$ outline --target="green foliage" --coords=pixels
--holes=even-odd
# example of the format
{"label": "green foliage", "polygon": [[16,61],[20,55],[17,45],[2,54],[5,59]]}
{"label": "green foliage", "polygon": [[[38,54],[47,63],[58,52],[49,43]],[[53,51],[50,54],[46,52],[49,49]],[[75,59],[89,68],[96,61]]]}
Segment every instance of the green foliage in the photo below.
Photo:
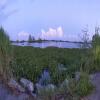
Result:
{"label": "green foliage", "polygon": [[[89,94],[93,88],[89,80],[88,75],[87,73],[82,73],[79,82],[77,82],[74,80],[72,79],[71,81],[70,79],[76,71],[80,71],[81,68],[81,66],[83,71],[88,72],[92,69],[94,69],[90,66],[92,66],[92,59],[91,61],[92,56],[91,49],[68,49],[54,48],[50,48],[50,47],[42,49],[42,48],[24,47],[14,46],[15,55],[14,56],[13,70],[13,74],[19,79],[21,78],[19,77],[24,77],[33,81],[34,82],[38,81],[37,80],[37,77],[41,74],[43,69],[46,68],[47,68],[50,70],[50,74],[52,78],[51,82],[55,84],[58,86],[68,77],[69,77],[69,85],[66,84],[68,87],[61,88],[60,91],[57,87],[55,94],[58,93],[63,93],[67,94],[68,92],[69,98],[78,98],[80,97],[78,96],[83,96]],[[48,93],[50,92],[43,91],[42,97],[46,98],[46,100],[49,98],[47,97],[51,97],[53,96],[52,92]],[[58,64],[63,64],[64,66],[67,70],[60,72],[58,69]],[[86,70],[90,69],[89,70],[89,71]],[[77,100],[79,99],[75,99]],[[65,96],[66,98],[66,95]]]}
{"label": "green foliage", "polygon": [[93,55],[92,53],[93,62],[94,66],[93,64],[94,68],[95,71],[100,71],[100,39],[99,30],[100,28],[98,27],[95,28],[95,33],[93,37],[92,38],[92,48],[93,46],[92,51]]}
{"label": "green foliage", "polygon": [[98,46],[94,49],[93,54],[94,52],[94,60],[98,62],[99,60],[100,62],[100,46]]}
{"label": "green foliage", "polygon": [[71,78],[70,77],[69,82],[68,91],[72,97],[72,99],[70,100],[80,100],[80,96],[77,92],[76,88],[77,86],[77,81],[75,79]]}
{"label": "green foliage", "polygon": [[96,46],[100,46],[100,39],[99,30],[100,28],[99,27],[95,27],[95,33],[92,38],[92,45],[94,49]]}
{"label": "green foliage", "polygon": [[[18,78],[23,77],[25,77],[33,81],[34,82],[38,81],[37,80],[37,78],[41,73],[44,68],[48,68],[50,71],[51,76],[52,78],[52,82],[56,84],[57,83],[61,83],[66,77],[70,72],[70,75],[74,73],[75,71],[79,69],[80,57],[83,52],[82,50],[78,49],[69,49],[53,48],[45,48],[45,49],[29,47],[19,47],[15,46],[14,49],[15,53],[14,57],[15,62],[13,66],[14,66],[13,69],[14,69],[13,71],[14,75]],[[64,73],[59,73],[58,71],[58,67],[57,67],[59,63],[64,65],[65,68],[67,68],[67,71],[62,72]],[[76,68],[74,67],[75,65],[76,67]],[[73,61],[73,65],[72,63]]]}
{"label": "green foliage", "polygon": [[52,100],[54,97],[56,93],[56,88],[52,89],[54,88],[48,87],[44,87],[40,89],[38,95],[38,97],[42,99],[43,100]]}
{"label": "green foliage", "polygon": [[67,93],[68,91],[69,84],[69,80],[67,79],[65,79],[61,85],[60,83],[60,86],[59,91],[62,93],[60,94],[64,93]]}
{"label": "green foliage", "polygon": [[90,47],[89,40],[88,28],[87,27],[83,30],[82,31],[82,35],[81,39],[83,43],[81,44],[81,48],[89,48]]}
{"label": "green foliage", "polygon": [[84,52],[81,57],[80,66],[80,70],[81,70],[85,72],[91,73],[94,69],[94,65],[93,67],[94,64],[93,59],[94,61],[92,54],[93,56],[92,51],[91,49],[86,49],[88,50],[84,50]]}
{"label": "green foliage", "polygon": [[95,34],[92,38],[92,45],[93,47],[100,46],[100,38],[99,34]]}
{"label": "green foliage", "polygon": [[83,72],[82,71],[81,76],[79,82],[77,83],[76,90],[78,94],[78,95],[82,96],[86,96],[87,95],[93,90],[93,86],[89,80],[89,77],[87,73]]}
{"label": "green foliage", "polygon": [[12,58],[11,59],[12,55],[11,54],[12,50],[11,52],[11,47],[10,43],[9,38],[3,28],[1,26],[0,31],[0,74],[4,79],[5,77],[5,80],[9,78],[11,76],[11,72],[10,68],[9,64],[10,66],[10,62]]}
{"label": "green foliage", "polygon": [[93,59],[94,69],[96,71],[100,71],[100,46],[95,46],[97,47],[93,48],[93,56],[92,54]]}

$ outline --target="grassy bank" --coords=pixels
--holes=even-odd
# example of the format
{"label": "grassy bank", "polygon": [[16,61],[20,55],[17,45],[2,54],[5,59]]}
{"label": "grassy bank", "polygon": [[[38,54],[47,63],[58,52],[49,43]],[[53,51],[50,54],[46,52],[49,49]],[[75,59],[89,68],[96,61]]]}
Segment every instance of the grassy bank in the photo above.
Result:
{"label": "grassy bank", "polygon": [[[3,79],[7,80],[9,83],[9,80],[14,78],[14,79],[18,81],[19,78],[19,80],[23,77],[30,80],[34,83],[38,81],[39,75],[40,77],[42,72],[45,68],[49,69],[51,78],[50,83],[51,83],[57,86],[56,91],[52,91],[55,93],[66,94],[67,92],[72,95],[78,95],[83,96],[88,94],[92,90],[92,86],[90,82],[89,81],[89,77],[88,72],[89,72],[96,69],[98,72],[99,67],[98,66],[100,63],[99,64],[100,53],[100,49],[99,48],[91,49],[68,49],[51,47],[45,48],[44,49],[40,48],[26,47],[15,46],[11,46],[9,39],[4,30],[1,27],[0,34],[1,38],[0,45],[0,76],[3,76]],[[75,77],[75,72],[77,72],[77,70],[80,74],[80,79],[79,81],[75,80],[77,78],[73,78],[71,77]],[[48,92],[44,93],[44,97],[48,97],[48,95],[52,95]],[[62,84],[64,81],[65,83],[62,87]],[[95,66],[97,67],[90,67],[92,66],[96,65]],[[66,78],[68,83],[70,84],[66,83]]]}
{"label": "grassy bank", "polygon": [[[44,68],[48,68],[50,70],[52,78],[52,82],[57,83],[62,82],[66,77],[67,76],[72,76],[74,72],[80,70],[80,67],[81,63],[80,63],[82,60],[82,56],[86,51],[87,53],[87,50],[79,49],[69,49],[53,48],[45,48],[45,49],[29,47],[22,47],[14,46],[14,63],[13,63],[14,65],[13,70],[15,76],[16,74],[17,78],[24,77],[25,77],[33,81],[34,82],[38,81],[37,80],[37,78],[41,73]],[[63,72],[59,77],[59,72],[57,71],[58,67],[57,69],[58,64],[63,64],[66,69],[67,67],[67,71]]]}

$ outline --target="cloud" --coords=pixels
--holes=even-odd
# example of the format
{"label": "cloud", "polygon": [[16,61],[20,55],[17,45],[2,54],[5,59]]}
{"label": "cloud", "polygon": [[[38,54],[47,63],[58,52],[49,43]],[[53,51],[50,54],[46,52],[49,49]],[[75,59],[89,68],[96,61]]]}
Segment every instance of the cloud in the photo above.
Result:
{"label": "cloud", "polygon": [[58,27],[57,29],[49,28],[50,29],[46,32],[43,28],[41,31],[41,38],[44,39],[59,39],[63,37],[64,35],[62,27]]}
{"label": "cloud", "polygon": [[19,33],[18,34],[18,40],[27,40],[29,36],[29,33],[23,31]]}

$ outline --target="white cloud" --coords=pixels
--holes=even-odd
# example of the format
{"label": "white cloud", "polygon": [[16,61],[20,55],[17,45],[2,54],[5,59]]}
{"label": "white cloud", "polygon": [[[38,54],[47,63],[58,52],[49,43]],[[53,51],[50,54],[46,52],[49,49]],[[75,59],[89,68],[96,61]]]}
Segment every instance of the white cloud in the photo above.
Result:
{"label": "white cloud", "polygon": [[63,37],[64,35],[62,27],[58,27],[57,29],[49,28],[49,29],[46,33],[46,31],[42,29],[41,32],[41,38],[46,39],[59,39]]}
{"label": "white cloud", "polygon": [[58,33],[60,37],[63,37],[64,33],[63,35],[63,31],[62,27],[58,27],[57,29],[57,33]]}
{"label": "white cloud", "polygon": [[18,40],[27,40],[29,36],[29,33],[23,31],[19,33],[18,34]]}

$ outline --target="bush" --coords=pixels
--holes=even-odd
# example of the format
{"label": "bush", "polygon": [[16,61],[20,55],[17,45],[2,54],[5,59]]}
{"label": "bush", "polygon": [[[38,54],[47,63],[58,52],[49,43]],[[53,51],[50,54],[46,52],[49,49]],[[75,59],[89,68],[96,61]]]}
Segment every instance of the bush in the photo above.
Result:
{"label": "bush", "polygon": [[80,79],[76,87],[76,92],[77,90],[78,95],[82,96],[86,96],[87,95],[93,90],[93,86],[89,80],[88,74],[83,72],[82,71]]}

